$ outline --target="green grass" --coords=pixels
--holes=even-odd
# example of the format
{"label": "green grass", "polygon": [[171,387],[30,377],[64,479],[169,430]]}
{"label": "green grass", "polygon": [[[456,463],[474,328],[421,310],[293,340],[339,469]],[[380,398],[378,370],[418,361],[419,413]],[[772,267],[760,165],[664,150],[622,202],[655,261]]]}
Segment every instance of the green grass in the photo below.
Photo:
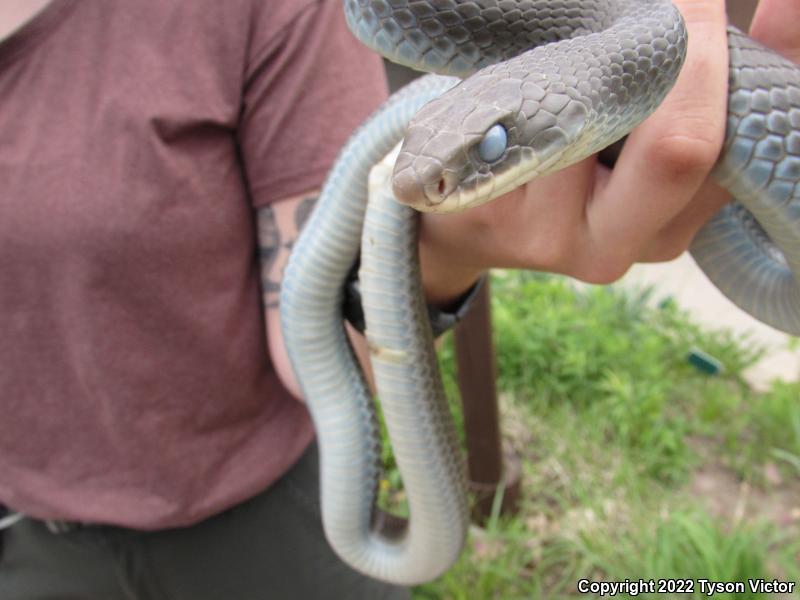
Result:
{"label": "green grass", "polygon": [[[611,531],[599,520],[588,530],[534,542],[520,519],[509,519],[482,533],[454,568],[439,581],[416,588],[414,598],[446,598],[461,599],[486,598],[508,599],[523,598],[579,598],[575,584],[580,580],[606,581],[682,579],[695,581],[693,593],[675,594],[675,597],[694,598],[705,597],[697,583],[700,579],[715,581],[746,581],[750,578],[772,579],[776,574],[768,565],[772,547],[781,542],[773,528],[765,525],[748,525],[725,530],[718,522],[701,512],[686,511],[672,514],[653,523],[637,522],[640,528],[635,531]],[[733,595],[719,593],[716,598],[759,598],[757,594]],[[667,594],[645,594],[640,597],[662,597]]]}
{"label": "green grass", "polygon": [[[576,582],[582,578],[605,581],[675,577],[732,581],[754,578],[800,580],[799,516],[788,525],[765,508],[738,515],[735,498],[721,511],[716,496],[693,491],[692,483],[703,469],[715,468],[736,491],[742,486],[765,499],[783,489],[784,496],[800,498],[800,384],[776,383],[767,393],[750,391],[741,374],[764,354],[750,340],[697,325],[669,299],[656,303],[651,291],[632,293],[609,287],[575,288],[563,278],[504,272],[493,277],[492,309],[505,438],[523,460],[524,503],[516,517],[492,519],[486,528],[475,529],[460,561],[442,579],[414,589],[414,598],[458,599],[577,598]],[[458,405],[452,345],[448,342],[439,352],[445,381],[455,411]],[[722,362],[724,373],[712,377],[692,366],[686,358],[697,348]],[[385,496],[397,494],[399,476],[389,469]],[[392,466],[391,452],[387,450],[386,464]],[[770,466],[773,480],[763,476]]]}
{"label": "green grass", "polygon": [[[652,307],[651,292],[627,293],[612,287],[592,287],[578,292],[566,279],[519,273],[509,273],[494,277],[493,312],[500,390],[523,398],[540,417],[564,403],[591,421],[604,436],[638,452],[642,474],[675,483],[684,479],[693,463],[693,454],[686,442],[688,435],[716,427],[719,420],[727,417],[731,408],[741,412],[743,402],[726,407],[731,398],[746,397],[741,372],[760,358],[764,351],[724,331],[707,331],[696,325],[671,300]],[[711,378],[691,365],[686,358],[697,347],[724,364],[724,376]],[[449,352],[444,352],[443,359],[445,373],[452,379],[454,373]],[[699,400],[706,396],[717,398],[716,413]]]}
{"label": "green grass", "polygon": [[[642,532],[641,539],[632,541],[633,549],[618,546],[608,547],[608,537],[585,537],[579,547],[579,551],[586,555],[610,579],[623,579],[630,573],[635,573],[646,579],[674,578],[699,580],[703,578],[714,581],[745,581],[749,578],[771,579],[767,564],[767,548],[778,540],[777,535],[771,527],[759,524],[740,525],[726,530],[721,524],[702,512],[677,512],[657,521],[655,525]],[[701,596],[699,588],[695,595]]]}

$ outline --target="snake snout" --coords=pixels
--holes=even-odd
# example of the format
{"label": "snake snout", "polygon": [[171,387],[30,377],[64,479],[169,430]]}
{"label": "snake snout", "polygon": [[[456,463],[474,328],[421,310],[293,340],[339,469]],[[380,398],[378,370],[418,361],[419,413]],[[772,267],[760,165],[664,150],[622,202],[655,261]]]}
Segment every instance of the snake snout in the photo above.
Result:
{"label": "snake snout", "polygon": [[434,211],[458,189],[459,180],[456,174],[446,170],[435,160],[425,160],[421,156],[411,160],[405,160],[402,152],[396,162],[392,183],[395,198],[401,203],[420,211]]}
{"label": "snake snout", "polygon": [[398,202],[414,208],[426,202],[423,188],[418,178],[411,167],[409,167],[399,170],[396,166],[392,179],[392,187],[394,195]]}

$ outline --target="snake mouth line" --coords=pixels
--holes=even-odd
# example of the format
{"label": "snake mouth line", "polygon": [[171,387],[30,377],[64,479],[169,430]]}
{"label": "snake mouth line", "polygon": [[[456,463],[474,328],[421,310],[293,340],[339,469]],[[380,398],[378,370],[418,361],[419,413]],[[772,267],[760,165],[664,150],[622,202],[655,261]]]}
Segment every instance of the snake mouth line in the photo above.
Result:
{"label": "snake mouth line", "polygon": [[[470,188],[458,187],[443,197],[439,196],[429,197],[427,187],[424,194],[406,199],[397,197],[398,201],[420,212],[437,213],[443,214],[457,212],[485,204],[506,193],[510,192],[530,180],[547,174],[565,167],[564,158],[560,153],[549,157],[543,161],[539,160],[537,155],[531,149],[523,149],[523,154],[531,155],[522,159],[519,166],[494,175],[487,183]],[[443,185],[440,181],[437,187],[441,185],[448,186],[446,181]]]}

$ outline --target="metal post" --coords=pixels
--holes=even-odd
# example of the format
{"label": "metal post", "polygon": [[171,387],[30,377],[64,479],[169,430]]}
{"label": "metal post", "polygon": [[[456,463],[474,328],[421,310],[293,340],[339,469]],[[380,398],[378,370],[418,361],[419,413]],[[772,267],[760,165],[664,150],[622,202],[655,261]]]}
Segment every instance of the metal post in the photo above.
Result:
{"label": "metal post", "polygon": [[469,486],[477,498],[472,515],[476,521],[483,522],[490,516],[498,487],[502,495],[501,513],[512,513],[516,511],[520,492],[520,469],[518,460],[513,455],[503,453],[500,430],[498,404],[495,386],[496,371],[490,312],[490,290],[488,280],[480,291],[470,312],[457,327],[454,333],[459,386],[461,394],[468,459]]}

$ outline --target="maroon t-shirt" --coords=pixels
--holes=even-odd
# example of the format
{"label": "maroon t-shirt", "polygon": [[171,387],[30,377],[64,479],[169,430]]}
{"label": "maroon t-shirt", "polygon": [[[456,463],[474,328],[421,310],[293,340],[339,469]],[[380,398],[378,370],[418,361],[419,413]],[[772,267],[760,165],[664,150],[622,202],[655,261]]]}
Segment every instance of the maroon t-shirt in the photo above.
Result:
{"label": "maroon t-shirt", "polygon": [[0,502],[35,517],[111,523],[147,529],[186,525],[225,509],[262,490],[284,473],[306,448],[313,434],[307,410],[282,388],[267,354],[255,251],[254,208],[318,187],[341,144],[386,94],[380,60],[358,44],[345,28],[340,0],[140,0],[125,2],[57,0],[0,44],[0,434]]}

